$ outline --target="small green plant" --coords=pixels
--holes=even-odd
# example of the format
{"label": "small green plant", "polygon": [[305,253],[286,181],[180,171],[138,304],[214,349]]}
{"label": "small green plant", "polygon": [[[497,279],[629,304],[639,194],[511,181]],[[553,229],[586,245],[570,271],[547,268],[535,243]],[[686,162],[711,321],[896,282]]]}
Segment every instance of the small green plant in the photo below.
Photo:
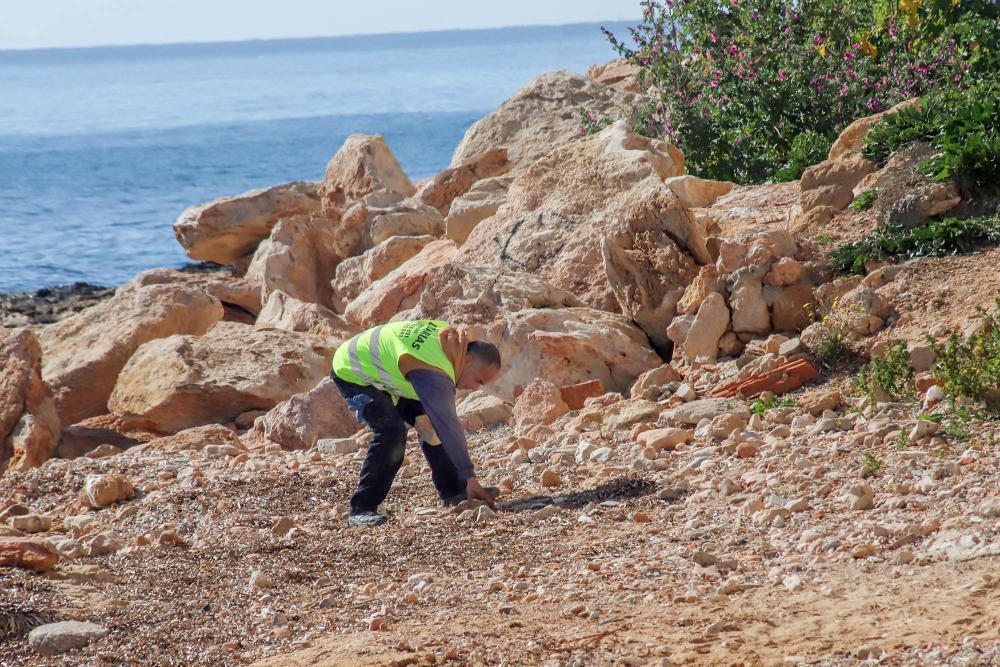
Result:
{"label": "small green plant", "polygon": [[900,399],[912,395],[913,391],[912,385],[915,374],[905,343],[899,343],[888,351],[884,359],[874,358],[867,364],[861,368],[855,379],[855,388],[859,395],[869,404],[875,404],[880,391],[893,400]]}
{"label": "small green plant", "polygon": [[920,170],[937,181],[955,179],[964,194],[969,195],[979,191],[994,192],[1000,190],[1000,183],[996,176],[1000,170],[1000,83],[982,83],[965,90],[941,92],[895,114],[889,114],[866,135],[863,153],[880,164],[885,162],[891,154],[914,142],[923,141],[931,145],[934,154],[920,165]]}
{"label": "small green plant", "polygon": [[937,357],[931,370],[954,407],[964,400],[982,404],[991,409],[995,408],[991,400],[1000,384],[1000,311],[1000,297],[997,297],[994,313],[980,308],[979,313],[983,320],[982,325],[976,332],[965,338],[953,332],[943,346],[933,339],[928,340]]}
{"label": "small green plant", "polygon": [[900,260],[923,256],[939,256],[968,252],[984,245],[1000,243],[1000,216],[993,215],[980,217],[961,219],[953,217],[930,222],[923,226],[911,229],[898,225],[883,226],[868,236],[858,241],[842,245],[831,253],[831,259],[834,266],[839,272],[864,274],[865,264],[871,260],[882,259]]}
{"label": "small green plant", "polygon": [[884,462],[877,458],[869,452],[865,452],[862,457],[862,463],[863,467],[867,473],[873,476],[880,474],[884,468]]}
{"label": "small green plant", "polygon": [[960,417],[949,419],[942,430],[948,436],[958,441],[964,441],[969,439],[970,435],[968,424],[966,419]]}
{"label": "small green plant", "polygon": [[850,205],[853,210],[860,211],[865,210],[871,206],[879,196],[879,191],[876,187],[859,194]]}
{"label": "small green plant", "polygon": [[794,399],[788,398],[779,399],[778,398],[758,399],[751,404],[751,413],[762,416],[768,410],[774,408],[795,407],[796,404]]}
{"label": "small green plant", "polygon": [[808,343],[808,347],[818,361],[827,368],[835,368],[852,357],[854,353],[851,347],[851,339],[849,333],[849,324],[858,314],[857,306],[844,305],[837,298],[831,305],[828,311],[823,312],[812,307],[807,307],[807,311],[816,321],[810,328],[813,332]]}
{"label": "small green plant", "polygon": [[827,245],[831,244],[835,240],[833,236],[829,233],[823,232],[824,233],[817,234],[814,240],[817,244],[822,245]]}
{"label": "small green plant", "polygon": [[608,117],[600,117],[584,108],[580,108],[579,111],[581,125],[579,129],[579,135],[582,136],[596,134],[609,126],[614,122],[612,118]]}
{"label": "small green plant", "polygon": [[900,430],[897,435],[895,442],[895,448],[898,450],[903,450],[911,446],[912,442],[908,434],[904,430]]}

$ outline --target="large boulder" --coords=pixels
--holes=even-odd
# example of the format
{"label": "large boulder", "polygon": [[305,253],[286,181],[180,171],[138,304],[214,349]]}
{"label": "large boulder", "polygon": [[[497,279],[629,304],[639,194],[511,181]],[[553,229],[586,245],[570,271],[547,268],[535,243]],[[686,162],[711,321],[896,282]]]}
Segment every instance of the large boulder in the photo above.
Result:
{"label": "large boulder", "polygon": [[421,236],[393,236],[360,255],[346,259],[337,265],[332,283],[334,309],[341,312],[368,286],[388,274],[419,253],[427,245],[436,240],[434,236],[425,235]]}
{"label": "large boulder", "polygon": [[236,323],[220,322],[201,337],[176,335],[150,342],[139,348],[122,371],[107,406],[113,414],[142,423],[165,434],[204,424],[229,422],[242,413],[252,410],[268,410],[291,395],[309,390],[328,374],[334,348],[332,341],[312,335],[273,330],[262,330]]}
{"label": "large boulder", "polygon": [[666,328],[677,313],[677,307],[685,289],[698,275],[698,269],[691,257],[682,251],[669,235],[645,232],[638,234],[622,233],[600,239],[604,271],[621,312],[631,319],[648,335],[653,346],[665,356],[670,356]]}
{"label": "large boulder", "polygon": [[501,205],[506,202],[508,190],[511,181],[510,177],[497,177],[482,180],[473,185],[469,191],[452,201],[446,220],[446,236],[460,245],[464,243],[476,225],[495,214]]}
{"label": "large boulder", "polygon": [[737,333],[764,334],[771,330],[771,322],[769,308],[764,296],[762,280],[766,267],[757,266],[741,268],[730,276],[730,307],[732,314],[732,330]]}
{"label": "large boulder", "polygon": [[243,256],[252,253],[258,244],[269,235],[272,228],[280,218],[315,213],[322,208],[316,183],[294,182],[265,189],[251,191],[237,196],[227,197],[205,204],[190,207],[183,212],[174,225],[175,237],[192,259],[215,262],[221,264],[234,264]]}
{"label": "large boulder", "polygon": [[276,329],[293,332],[309,333],[329,339],[332,345],[338,345],[360,332],[360,328],[346,321],[332,311],[318,304],[303,302],[279,290],[271,293],[267,302],[258,317],[254,326],[258,329]]}
{"label": "large boulder", "polygon": [[633,134],[624,123],[617,123],[601,132],[558,148],[528,167],[511,185],[507,201],[486,225],[477,226],[459,252],[462,261],[536,273],[549,283],[572,291],[592,307],[612,311],[635,307],[658,308],[669,291],[690,281],[690,277],[677,275],[669,267],[663,276],[648,275],[650,293],[621,305],[607,273],[601,247],[603,238],[613,237],[618,248],[636,251],[633,259],[642,273],[655,273],[660,257],[658,250],[648,257],[643,248],[663,249],[674,243],[701,264],[710,261],[705,244],[705,231],[668,187],[663,184],[663,178],[683,174],[683,155],[671,145]]}
{"label": "large boulder", "polygon": [[405,202],[385,212],[376,213],[372,218],[369,228],[369,234],[371,246],[375,246],[395,236],[417,236],[428,235],[439,237],[444,233],[445,225],[444,218],[438,210],[428,205],[419,203]]}
{"label": "large boulder", "polygon": [[850,153],[837,159],[824,161],[806,168],[800,180],[800,187],[802,192],[823,186],[841,186],[853,189],[864,177],[875,169],[874,162],[857,153]]}
{"label": "large boulder", "polygon": [[511,165],[507,158],[507,149],[498,147],[489,149],[470,158],[458,165],[441,171],[421,186],[415,196],[416,199],[435,208],[443,215],[448,215],[453,200],[467,193],[476,182],[488,178],[499,176],[509,171]]}
{"label": "large boulder", "polygon": [[407,197],[414,194],[415,189],[381,135],[368,135],[356,134],[350,136],[329,162],[320,191],[325,209],[343,210],[350,204],[373,192],[383,190]]}
{"label": "large boulder", "polygon": [[626,391],[640,373],[663,363],[652,350],[644,332],[620,315],[582,307],[579,299],[569,291],[548,284],[537,275],[505,269],[469,265],[453,262],[429,272],[412,308],[398,313],[395,318],[410,320],[427,318],[442,319],[467,330],[472,337],[491,341],[499,347],[503,361],[501,374],[489,390],[507,401],[536,378],[543,378],[560,388],[597,379],[610,391]]}
{"label": "large boulder", "polygon": [[641,71],[637,66],[623,59],[617,59],[604,63],[592,65],[587,71],[587,77],[599,83],[628,92],[640,93],[639,75]]}
{"label": "large boulder", "polygon": [[369,327],[388,320],[401,310],[412,307],[415,303],[429,273],[453,260],[459,250],[451,240],[441,240],[426,245],[419,253],[385,276],[368,286],[345,310],[344,315],[347,320],[363,327]]}
{"label": "large boulder", "polygon": [[902,102],[885,111],[856,120],[843,130],[831,147],[828,157],[829,160],[835,160],[847,154],[861,151],[864,140],[869,130],[886,116],[911,107],[919,107],[919,98],[912,98]]}
{"label": "large boulder", "polygon": [[224,310],[219,300],[201,290],[179,284],[143,284],[141,280],[120,287],[113,297],[42,330],[39,337],[43,350],[43,376],[52,388],[62,424],[72,424],[91,417],[107,413],[107,403],[120,371],[139,347],[149,341],[173,335],[200,335],[223,318]]}
{"label": "large boulder", "polygon": [[952,179],[938,181],[922,173],[920,165],[934,154],[933,147],[919,141],[892,155],[882,169],[865,178],[861,185],[865,189],[876,189],[879,193],[872,207],[885,223],[913,228],[924,224],[933,217],[943,215],[960,204],[962,199],[957,183]]}
{"label": "large boulder", "polygon": [[346,437],[350,436],[362,428],[332,379],[328,377],[305,392],[297,394],[284,401],[256,420],[252,430],[244,436],[244,442],[251,446],[257,446],[275,443],[289,450],[313,448],[320,439]]}
{"label": "large boulder", "polygon": [[260,244],[247,271],[246,278],[252,283],[260,286],[262,302],[266,302],[272,292],[279,290],[302,301],[328,305],[332,302],[331,281],[340,258],[334,247],[335,222],[323,216],[300,217],[281,219],[274,227],[268,239]]}
{"label": "large boulder", "polygon": [[9,470],[21,470],[40,465],[50,457],[60,432],[60,423],[50,389],[42,380],[41,365],[42,349],[35,335],[26,329],[0,329],[0,475]]}
{"label": "large boulder", "polygon": [[165,284],[179,284],[202,290],[219,300],[226,311],[225,319],[229,319],[232,310],[244,311],[250,315],[256,316],[261,310],[261,291],[259,286],[243,278],[220,272],[204,272],[190,273],[165,268],[147,270],[134,278],[132,283],[139,286]]}
{"label": "large boulder", "polygon": [[798,203],[800,192],[799,183],[793,182],[734,187],[729,193],[720,197],[709,206],[703,209],[693,209],[692,213],[699,219],[704,218],[707,226],[717,225],[720,236],[730,237],[737,234],[763,230],[787,224],[790,209]]}
{"label": "large boulder", "polygon": [[717,356],[720,338],[728,329],[730,322],[730,313],[723,297],[719,292],[712,292],[701,304],[685,339],[684,354],[688,361],[693,361],[701,355],[713,359]]}
{"label": "large boulder", "polygon": [[452,157],[451,166],[456,167],[468,161],[474,156],[496,147],[506,147],[509,159],[518,171],[552,150],[579,137],[580,126],[579,108],[584,108],[600,116],[616,119],[625,116],[638,99],[637,95],[610,87],[569,71],[559,70],[545,73],[523,87],[497,109],[471,126],[464,136]]}

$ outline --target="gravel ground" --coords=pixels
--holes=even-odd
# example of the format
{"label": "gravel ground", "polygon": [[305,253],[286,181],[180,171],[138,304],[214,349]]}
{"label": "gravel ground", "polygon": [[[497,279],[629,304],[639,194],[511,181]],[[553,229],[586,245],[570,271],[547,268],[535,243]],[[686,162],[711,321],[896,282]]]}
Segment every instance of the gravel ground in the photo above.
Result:
{"label": "gravel ground", "polygon": [[[526,457],[507,453],[515,436],[508,428],[476,434],[473,449],[486,479],[509,488],[499,514],[438,508],[420,452],[412,450],[386,505],[392,520],[379,530],[350,529],[343,514],[364,452],[322,458],[317,452],[258,451],[207,459],[208,450],[167,454],[149,451],[97,459],[54,460],[37,469],[0,479],[0,494],[54,519],[49,538],[74,554],[46,576],[8,568],[0,573],[0,610],[29,610],[52,619],[88,620],[110,629],[107,637],[60,656],[41,659],[20,635],[0,644],[0,660],[9,665],[122,664],[246,664],[273,656],[278,664],[642,664],[795,663],[840,665],[869,658],[891,664],[996,664],[1000,618],[998,452],[984,423],[969,447],[936,436],[903,449],[867,441],[884,467],[873,476],[859,464],[862,442],[879,415],[862,418],[838,412],[836,427],[824,432],[799,407],[772,410],[746,430],[722,440],[696,431],[696,441],[648,460],[626,434],[573,433],[570,414]],[[106,509],[83,511],[75,498],[88,474],[127,475],[137,486],[133,498]],[[860,484],[873,489],[873,508],[853,511],[844,493]],[[580,451],[600,444],[611,448],[607,462],[578,461]],[[111,536],[113,554],[90,556],[97,535]],[[756,456],[741,459],[734,440],[759,441]],[[560,476],[557,487],[541,487],[539,476],[547,470]],[[896,423],[906,423],[905,409],[886,407]],[[403,655],[410,663],[377,662],[387,655]]]}

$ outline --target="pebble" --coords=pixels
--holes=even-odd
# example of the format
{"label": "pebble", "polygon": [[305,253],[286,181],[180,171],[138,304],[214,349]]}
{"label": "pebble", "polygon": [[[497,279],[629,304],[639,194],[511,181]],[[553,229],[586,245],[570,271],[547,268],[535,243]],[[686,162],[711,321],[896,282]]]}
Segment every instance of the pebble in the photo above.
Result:
{"label": "pebble", "polygon": [[36,533],[48,531],[52,525],[52,521],[50,517],[36,514],[30,514],[21,516],[14,516],[10,521],[10,525],[15,529],[27,533]]}
{"label": "pebble", "polygon": [[719,559],[715,556],[709,553],[699,549],[699,550],[694,551],[691,557],[694,562],[703,567],[708,567],[717,563]]}
{"label": "pebble", "polygon": [[64,621],[42,625],[35,628],[28,634],[28,644],[39,654],[45,656],[58,655],[74,649],[81,648],[93,641],[102,638],[108,634],[107,628],[90,622]]}
{"label": "pebble", "polygon": [[270,577],[260,571],[252,571],[249,582],[249,587],[251,590],[256,589],[266,589],[272,587],[273,583]]}
{"label": "pebble", "polygon": [[558,473],[549,469],[547,469],[542,472],[540,480],[540,485],[547,488],[561,486],[562,481]]}

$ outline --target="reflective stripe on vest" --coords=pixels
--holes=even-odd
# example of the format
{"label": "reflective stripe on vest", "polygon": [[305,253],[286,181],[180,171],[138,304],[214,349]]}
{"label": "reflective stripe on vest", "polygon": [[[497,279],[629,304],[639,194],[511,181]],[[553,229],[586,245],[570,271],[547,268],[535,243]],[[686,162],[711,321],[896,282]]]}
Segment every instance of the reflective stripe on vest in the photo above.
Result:
{"label": "reflective stripe on vest", "polygon": [[[437,333],[449,325],[443,321],[421,320],[420,321],[391,323],[360,333],[341,346],[335,353],[332,366],[335,374],[342,379],[360,384],[373,386],[389,394],[395,403],[401,397],[416,399],[415,390],[398,369],[398,359],[403,355],[410,355],[423,362],[442,370],[455,382],[454,367],[441,346]],[[393,358],[382,358],[387,354],[393,354]]]}
{"label": "reflective stripe on vest", "polygon": [[379,347],[379,340],[384,325],[376,328],[371,332],[368,348],[373,363],[378,374],[377,378],[371,376],[364,372],[363,366],[359,355],[358,347],[362,333],[356,336],[350,340],[348,352],[351,369],[357,377],[378,388],[391,394],[398,394],[391,376],[385,368],[381,359]]}

